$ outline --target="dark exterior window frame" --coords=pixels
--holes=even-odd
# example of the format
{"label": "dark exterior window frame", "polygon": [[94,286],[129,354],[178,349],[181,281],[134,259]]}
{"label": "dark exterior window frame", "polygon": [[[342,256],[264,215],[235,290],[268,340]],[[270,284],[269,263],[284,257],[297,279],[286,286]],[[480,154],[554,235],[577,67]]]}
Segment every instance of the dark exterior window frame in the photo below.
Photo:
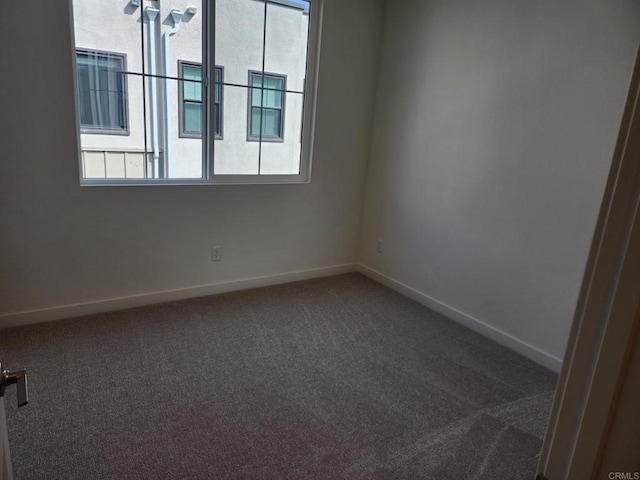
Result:
{"label": "dark exterior window frame", "polygon": [[[248,70],[248,99],[247,128],[247,141],[251,142],[274,143],[284,143],[285,137],[285,123],[287,75],[270,72],[265,72],[254,70]],[[283,80],[282,94],[281,111],[280,136],[277,137],[261,135],[251,135],[252,117],[252,92],[255,87],[253,87],[252,78],[253,75],[257,75],[267,77],[275,77]],[[262,106],[256,108],[276,110],[278,108],[266,107]],[[262,85],[264,86],[264,81]]]}
{"label": "dark exterior window frame", "polygon": [[[194,100],[184,100],[184,76],[183,67],[187,66],[194,67],[200,67],[202,72],[203,65],[197,62],[178,60],[179,84],[178,90],[179,102],[179,138],[187,138],[202,139],[202,133],[189,132],[185,131],[185,123],[184,119],[185,113],[185,102],[195,102]],[[223,140],[223,130],[224,80],[224,67],[216,65],[213,71],[213,80],[211,83],[213,87],[213,93],[212,98],[215,112],[215,104],[219,103],[220,121],[219,124],[219,133],[215,131],[214,139],[219,140]],[[220,79],[219,84],[220,98],[220,102],[215,102],[215,72],[220,71]],[[200,102],[204,113],[205,98],[203,98]]]}
{"label": "dark exterior window frame", "polygon": [[[82,54],[112,58],[116,58],[122,61],[122,75],[123,79],[122,86],[122,104],[124,128],[119,128],[97,127],[96,126],[88,127],[83,127],[81,123],[81,119],[78,120],[81,134],[119,135],[124,136],[130,135],[128,107],[128,84],[127,61],[127,55],[123,53],[100,50],[84,48],[75,48],[76,62],[78,54]],[[77,97],[78,95],[78,105],[80,108],[80,92],[78,88]]]}

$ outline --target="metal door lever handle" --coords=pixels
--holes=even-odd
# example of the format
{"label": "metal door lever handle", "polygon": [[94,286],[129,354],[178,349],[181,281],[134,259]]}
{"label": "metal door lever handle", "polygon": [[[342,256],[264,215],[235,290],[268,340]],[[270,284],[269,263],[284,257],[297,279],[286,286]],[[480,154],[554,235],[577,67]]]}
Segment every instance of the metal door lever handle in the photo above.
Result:
{"label": "metal door lever handle", "polygon": [[0,362],[0,397],[4,396],[4,392],[6,387],[13,384],[17,384],[17,398],[18,408],[27,405],[28,401],[28,387],[26,369],[17,370],[12,372],[5,369]]}

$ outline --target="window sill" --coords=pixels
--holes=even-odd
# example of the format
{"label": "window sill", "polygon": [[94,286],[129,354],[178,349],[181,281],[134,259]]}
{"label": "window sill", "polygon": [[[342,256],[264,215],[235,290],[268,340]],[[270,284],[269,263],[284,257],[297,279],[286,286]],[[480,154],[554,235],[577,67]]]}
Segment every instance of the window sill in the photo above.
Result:
{"label": "window sill", "polygon": [[80,128],[80,134],[101,135],[107,135],[126,136],[130,136],[129,130],[114,130],[94,128]]}
{"label": "window sill", "polygon": [[211,179],[104,179],[80,179],[80,187],[102,187],[106,186],[117,187],[138,187],[161,186],[201,186],[224,185],[262,185],[295,184],[307,184],[311,182],[309,176],[299,175],[218,175]]}
{"label": "window sill", "polygon": [[284,138],[282,137],[262,137],[262,140],[258,137],[252,137],[248,136],[247,138],[247,142],[254,142],[259,143],[257,142],[266,143],[284,143]]}

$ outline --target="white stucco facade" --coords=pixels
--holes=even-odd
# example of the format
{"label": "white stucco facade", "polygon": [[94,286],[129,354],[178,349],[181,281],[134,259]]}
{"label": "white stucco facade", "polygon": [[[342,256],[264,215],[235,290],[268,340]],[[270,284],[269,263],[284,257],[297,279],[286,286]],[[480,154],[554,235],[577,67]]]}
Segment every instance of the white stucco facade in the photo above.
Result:
{"label": "white stucco facade", "polygon": [[[140,6],[95,0],[74,0],[75,49],[124,55],[126,66],[126,103],[127,131],[123,133],[86,133],[81,130],[82,168],[84,178],[151,178],[154,174],[153,162],[154,150],[159,158],[159,175],[174,178],[202,178],[202,139],[181,136],[180,62],[202,64],[202,30],[204,18],[201,0],[168,0],[146,1]],[[221,137],[214,140],[214,174],[297,174],[299,170],[302,135],[302,124],[309,15],[308,9],[301,4],[279,0],[267,3],[265,33],[265,3],[260,0],[215,0],[215,62],[223,74],[222,99]],[[250,100],[248,85],[250,72],[262,72],[264,60],[264,72],[286,77],[282,116],[282,139],[261,142],[248,139]],[[176,24],[171,15],[172,10],[183,13],[180,22]],[[143,77],[154,72],[170,79]],[[153,121],[157,122],[157,141],[154,142]],[[156,98],[154,103],[152,82],[155,82]]]}

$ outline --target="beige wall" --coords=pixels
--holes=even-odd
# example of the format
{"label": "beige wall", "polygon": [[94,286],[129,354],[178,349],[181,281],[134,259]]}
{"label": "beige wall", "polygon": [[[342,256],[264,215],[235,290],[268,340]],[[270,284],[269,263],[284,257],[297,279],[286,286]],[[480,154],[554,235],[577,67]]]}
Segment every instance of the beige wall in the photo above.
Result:
{"label": "beige wall", "polygon": [[[421,298],[476,329],[557,370],[560,365],[616,139],[640,35],[640,4],[633,0],[562,1],[492,0],[483,2],[431,0],[398,0],[386,2],[383,44],[360,255],[361,263],[411,288]],[[377,238],[384,239],[384,254],[375,252]]]}
{"label": "beige wall", "polygon": [[[3,173],[0,178],[0,314],[281,273],[348,263],[355,261],[369,143],[381,21],[381,2],[376,0],[326,0],[320,71],[313,175],[311,184],[293,185],[126,187],[80,187],[72,76],[72,39],[66,2],[27,2],[19,8],[21,21],[9,22],[0,30],[3,70],[21,74],[0,76],[0,139]],[[223,245],[223,261],[211,263],[211,245]]]}

